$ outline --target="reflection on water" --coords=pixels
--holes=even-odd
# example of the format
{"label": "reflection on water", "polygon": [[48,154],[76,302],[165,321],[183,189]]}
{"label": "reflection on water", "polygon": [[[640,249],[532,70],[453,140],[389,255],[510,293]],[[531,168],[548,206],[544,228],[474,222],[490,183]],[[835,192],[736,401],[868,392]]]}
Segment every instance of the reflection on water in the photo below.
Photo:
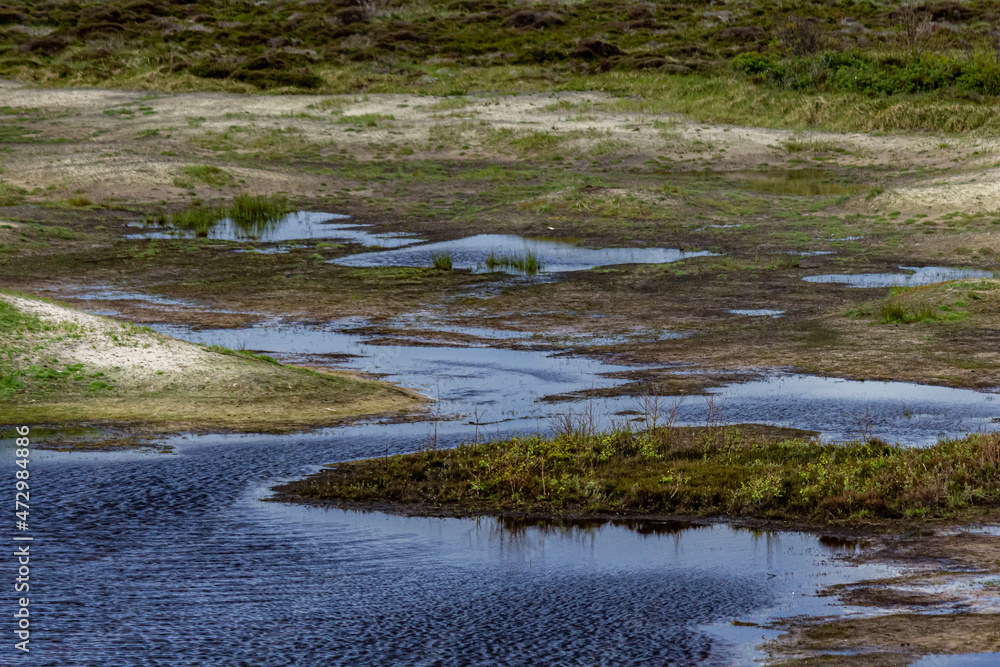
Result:
{"label": "reflection on water", "polygon": [[774,318],[781,317],[785,312],[784,310],[766,309],[734,309],[726,311],[727,313],[755,317],[769,317]]}
{"label": "reflection on water", "polygon": [[727,179],[739,182],[748,189],[778,194],[806,196],[822,196],[852,194],[866,190],[870,186],[863,184],[846,184],[835,180],[829,172],[817,169],[770,169],[759,171],[722,172]]}
{"label": "reflection on water", "polygon": [[[266,243],[310,239],[335,239],[365,245],[391,248],[403,246],[418,242],[418,238],[403,233],[371,233],[365,229],[366,225],[332,222],[338,220],[347,220],[350,216],[330,213],[298,211],[274,220],[243,222],[229,218],[221,218],[207,230],[207,238],[231,241],[257,241]],[[176,227],[163,231],[149,231],[129,235],[125,238],[135,239],[194,238],[197,234],[196,229]]]}
{"label": "reflection on water", "polygon": [[708,252],[685,252],[675,249],[653,248],[588,248],[556,240],[530,238],[512,235],[477,235],[458,240],[427,244],[389,251],[358,254],[329,261],[346,266],[365,267],[400,266],[424,267],[432,266],[435,255],[450,254],[453,268],[468,269],[480,272],[488,271],[487,260],[490,255],[518,257],[530,253],[541,261],[541,272],[553,273],[591,269],[599,266],[642,263],[669,263],[692,257],[712,255]]}
{"label": "reflection on water", "polygon": [[[31,478],[38,505],[34,543],[44,555],[31,575],[40,583],[32,589],[38,644],[32,646],[33,665],[314,665],[463,664],[486,665],[563,664],[731,664],[742,648],[724,632],[731,620],[761,621],[770,616],[836,612],[829,599],[809,596],[819,587],[890,573],[883,566],[846,567],[816,536],[668,522],[562,523],[501,519],[424,519],[259,502],[272,483],[316,470],[316,464],[413,450],[422,446],[422,424],[356,426],[297,435],[202,435],[170,438],[175,456],[103,456],[37,452]],[[469,426],[442,439],[445,447],[470,436]],[[8,440],[0,450],[3,466],[13,466],[13,448]],[[0,663],[11,662],[12,646],[0,646]],[[9,558],[0,565],[11,576]]]}
{"label": "reflection on water", "polygon": [[[547,430],[550,419],[570,412],[595,414],[598,426],[611,428],[613,416],[638,407],[634,397],[581,398],[577,392],[615,388],[626,381],[608,375],[637,369],[587,358],[561,355],[543,351],[476,347],[377,345],[358,334],[329,327],[274,321],[243,328],[194,330],[183,326],[152,325],[158,331],[191,341],[264,352],[285,362],[340,366],[377,375],[437,399],[436,410],[445,415],[479,416],[479,423],[503,424],[503,432]],[[726,423],[762,423],[817,431],[834,441],[859,437],[862,431],[892,442],[914,445],[932,444],[941,436],[957,436],[976,430],[992,431],[1000,428],[1000,402],[993,393],[899,382],[856,381],[781,373],[762,379],[710,389]],[[710,409],[705,396],[681,397],[677,416],[681,424],[705,425]],[[551,395],[567,399],[556,402],[542,401]],[[490,426],[489,435],[499,434],[500,426]],[[674,397],[665,397],[662,402],[669,405]]]}
{"label": "reflection on water", "polygon": [[832,274],[803,277],[806,282],[823,283],[839,283],[858,288],[874,288],[896,286],[918,286],[951,280],[983,278],[992,278],[996,276],[996,272],[973,269],[960,269],[944,267],[910,267],[900,266],[906,273],[846,274]]}
{"label": "reflection on water", "polygon": [[978,653],[976,654],[952,655],[933,655],[925,656],[912,663],[910,667],[995,667],[1000,664],[1000,653]]}

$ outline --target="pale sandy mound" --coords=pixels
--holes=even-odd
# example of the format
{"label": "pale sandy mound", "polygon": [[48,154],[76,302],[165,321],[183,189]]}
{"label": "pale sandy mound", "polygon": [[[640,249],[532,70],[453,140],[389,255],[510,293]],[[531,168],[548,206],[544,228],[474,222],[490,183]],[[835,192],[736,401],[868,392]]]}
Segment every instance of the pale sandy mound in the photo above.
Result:
{"label": "pale sandy mound", "polygon": [[37,315],[43,321],[57,327],[43,336],[46,340],[43,354],[46,358],[55,357],[66,363],[74,362],[83,363],[90,367],[154,374],[158,372],[180,372],[209,363],[212,354],[198,346],[166,337],[144,328],[85,313],[50,303],[8,295],[0,294],[2,298],[23,312]]}
{"label": "pale sandy mound", "polygon": [[954,212],[973,213],[990,212],[1000,210],[1000,169],[989,169],[940,178],[913,186],[895,189],[887,192],[874,199],[873,203],[881,209],[899,211],[903,213],[921,213],[933,216]]}

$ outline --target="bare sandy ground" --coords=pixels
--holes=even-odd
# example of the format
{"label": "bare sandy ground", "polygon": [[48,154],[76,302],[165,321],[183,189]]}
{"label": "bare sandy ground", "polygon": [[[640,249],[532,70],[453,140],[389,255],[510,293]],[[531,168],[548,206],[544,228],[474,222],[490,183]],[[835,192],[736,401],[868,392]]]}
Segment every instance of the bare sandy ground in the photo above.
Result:
{"label": "bare sandy ground", "polygon": [[[82,193],[94,200],[169,201],[183,197],[188,188],[174,184],[183,166],[214,161],[225,148],[240,156],[263,152],[290,155],[305,149],[316,155],[352,155],[362,160],[383,154],[399,160],[444,159],[513,159],[517,150],[510,142],[537,133],[558,137],[560,150],[569,156],[616,155],[626,167],[661,155],[694,169],[737,170],[771,166],[808,166],[790,145],[811,145],[831,151],[825,164],[910,168],[911,176],[870,200],[861,209],[932,213],[991,211],[1000,209],[1000,192],[995,167],[1000,142],[995,140],[942,138],[931,135],[874,135],[792,131],[695,123],[673,115],[620,111],[617,99],[591,92],[438,98],[413,95],[316,96],[312,95],[250,96],[216,93],[160,94],[90,89],[38,89],[18,83],[0,82],[0,98],[13,110],[33,111],[40,119],[28,125],[29,139],[3,158],[7,182],[31,191],[38,187],[45,195]],[[257,168],[245,165],[226,167],[243,188],[310,196],[320,187],[324,177],[279,167]],[[934,176],[935,169],[962,167],[961,175]]]}
{"label": "bare sandy ground", "polygon": [[123,371],[133,382],[142,378],[149,380],[160,374],[180,374],[196,370],[207,371],[218,365],[217,356],[196,345],[158,334],[150,330],[46,302],[2,294],[0,297],[23,312],[34,314],[53,328],[35,342],[46,347],[37,356],[38,361],[56,359],[69,364],[79,363],[106,372]]}

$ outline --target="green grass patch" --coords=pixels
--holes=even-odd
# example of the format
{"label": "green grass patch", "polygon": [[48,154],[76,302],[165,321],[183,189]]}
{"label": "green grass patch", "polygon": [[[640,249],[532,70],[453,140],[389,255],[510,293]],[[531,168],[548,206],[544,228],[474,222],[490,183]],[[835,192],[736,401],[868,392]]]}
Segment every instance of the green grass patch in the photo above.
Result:
{"label": "green grass patch", "polygon": [[183,167],[181,171],[187,176],[196,181],[201,182],[214,187],[220,187],[229,184],[234,181],[232,175],[227,171],[221,168],[210,165],[193,165]]}
{"label": "green grass patch", "polygon": [[317,475],[279,488],[280,494],[305,499],[418,505],[463,512],[517,511],[543,515],[640,514],[722,515],[832,523],[856,524],[914,518],[950,517],[974,508],[994,508],[1000,501],[1000,434],[975,434],[959,439],[942,440],[928,448],[906,448],[875,440],[828,444],[799,438],[778,439],[735,427],[676,428],[662,427],[639,432],[627,429],[590,434],[575,429],[552,438],[521,436],[458,447],[340,464]]}
{"label": "green grass patch", "polygon": [[290,211],[289,203],[285,197],[274,195],[260,195],[240,194],[234,198],[229,210],[229,216],[240,228],[251,228],[272,223],[284,216]]}
{"label": "green grass patch", "polygon": [[992,317],[1000,303],[1000,283],[995,279],[975,279],[950,281],[915,287],[891,287],[888,298],[864,304],[849,312],[848,316],[858,318],[871,318],[875,323],[890,324],[945,323],[963,322],[972,318]]}

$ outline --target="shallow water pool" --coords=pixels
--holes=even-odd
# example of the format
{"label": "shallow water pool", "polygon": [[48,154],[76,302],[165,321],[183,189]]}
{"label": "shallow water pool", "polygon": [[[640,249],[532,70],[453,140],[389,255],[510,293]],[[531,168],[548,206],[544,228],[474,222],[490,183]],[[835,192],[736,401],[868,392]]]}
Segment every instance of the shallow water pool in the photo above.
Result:
{"label": "shallow water pool", "polygon": [[[540,264],[538,272],[551,273],[586,270],[601,266],[646,263],[654,264],[675,262],[687,258],[711,255],[708,251],[690,252],[664,248],[589,248],[557,240],[530,238],[520,236],[483,234],[456,240],[414,246],[392,250],[353,255],[329,261],[345,266],[364,267],[403,266],[424,267],[433,266],[435,256],[450,255],[453,268],[485,272],[490,270],[487,261],[491,254],[497,257],[524,257],[530,253],[538,259]],[[511,267],[510,272],[518,272]]]}
{"label": "shallow water pool", "polygon": [[899,266],[908,273],[841,274],[830,274],[804,277],[804,281],[818,283],[839,283],[858,288],[876,288],[896,286],[917,286],[952,280],[996,277],[996,272],[974,269],[961,269],[945,267],[911,267]]}
{"label": "shallow water pool", "polygon": [[[249,226],[241,225],[229,218],[222,218],[207,231],[207,238],[218,240],[237,241],[256,241],[266,243],[311,239],[333,239],[365,245],[392,248],[417,243],[420,239],[408,234],[390,232],[382,233],[373,233],[364,228],[368,226],[352,223],[335,222],[349,219],[350,216],[330,213],[297,211],[270,222]],[[125,236],[130,239],[150,239],[193,238],[197,235],[194,229],[177,227],[166,230],[148,231]]]}

